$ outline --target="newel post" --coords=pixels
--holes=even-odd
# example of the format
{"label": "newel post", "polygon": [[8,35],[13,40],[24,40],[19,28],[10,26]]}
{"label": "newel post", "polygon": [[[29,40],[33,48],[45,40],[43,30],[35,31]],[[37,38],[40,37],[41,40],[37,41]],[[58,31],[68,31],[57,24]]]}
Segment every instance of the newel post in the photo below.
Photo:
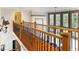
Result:
{"label": "newel post", "polygon": [[61,32],[62,40],[61,38],[62,44],[62,50],[65,51],[69,51],[70,49],[70,33],[66,32],[68,33],[64,32],[62,34]]}

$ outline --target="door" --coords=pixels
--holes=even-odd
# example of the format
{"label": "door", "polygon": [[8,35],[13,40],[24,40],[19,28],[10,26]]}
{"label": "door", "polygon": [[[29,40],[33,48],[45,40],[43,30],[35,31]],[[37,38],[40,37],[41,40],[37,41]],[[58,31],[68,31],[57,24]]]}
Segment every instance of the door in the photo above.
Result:
{"label": "door", "polygon": [[16,12],[15,15],[15,21],[17,24],[21,24],[22,19],[21,16],[21,12]]}

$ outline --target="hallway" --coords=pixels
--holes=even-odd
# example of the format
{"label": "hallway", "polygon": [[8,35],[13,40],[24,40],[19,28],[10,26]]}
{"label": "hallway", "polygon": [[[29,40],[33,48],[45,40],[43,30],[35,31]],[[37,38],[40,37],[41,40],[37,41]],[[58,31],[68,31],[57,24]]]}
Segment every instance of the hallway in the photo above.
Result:
{"label": "hallway", "polygon": [[[14,48],[16,47],[16,51],[17,50],[21,48],[21,51],[26,51],[28,50],[35,51],[33,50],[38,51],[55,51],[55,47],[56,49],[56,51],[78,51],[79,49],[79,22],[78,18],[79,20],[79,8],[63,7],[64,8],[58,7],[59,8],[51,7],[21,7],[23,8],[19,7],[12,7],[14,8],[8,7],[7,8],[3,7],[5,8],[0,8],[0,18],[1,16],[0,23],[0,27],[3,26],[3,27],[8,25],[8,29],[6,33],[3,32],[4,27],[0,32],[0,49],[5,49],[5,51],[11,51],[15,50]],[[7,23],[8,22],[10,23]]]}

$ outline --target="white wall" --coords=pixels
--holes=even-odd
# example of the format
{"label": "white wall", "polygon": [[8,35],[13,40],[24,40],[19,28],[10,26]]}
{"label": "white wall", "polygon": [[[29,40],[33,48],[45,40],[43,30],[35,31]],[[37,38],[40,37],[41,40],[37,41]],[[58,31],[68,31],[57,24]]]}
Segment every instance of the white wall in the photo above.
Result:
{"label": "white wall", "polygon": [[[1,43],[0,44],[5,44],[5,49],[8,50],[12,49],[12,42],[14,39],[13,40],[10,34],[13,30],[13,22],[11,21],[13,21],[15,17],[14,18],[16,10],[16,9],[2,8],[0,8],[0,16],[1,14],[0,19],[2,15],[3,16],[7,19],[8,19],[10,23],[8,27],[8,33],[6,33],[0,32],[0,41]],[[22,12],[22,20],[23,20],[27,22],[31,22],[32,21],[31,18],[31,11],[28,11],[28,12],[24,10],[18,10]],[[47,24],[47,22],[44,22],[44,24]],[[0,21],[1,23],[1,18]],[[46,18],[45,20],[47,20]],[[39,14],[40,14],[40,13],[39,12]],[[43,14],[42,13],[42,15],[43,15]],[[44,13],[44,15],[45,15],[45,14]]]}
{"label": "white wall", "polygon": [[[12,20],[14,19],[13,14],[13,10],[11,9],[12,10],[5,8],[1,8],[1,17],[4,16],[5,18],[5,19],[9,20],[10,24],[8,25],[8,29],[7,33],[0,32],[0,34],[1,38],[0,36],[1,40],[1,44],[5,44],[5,50],[11,50],[12,48],[12,41],[15,39],[12,39],[12,37],[11,33],[13,29],[13,27],[12,23],[13,25]],[[2,20],[2,19],[1,18],[1,20]],[[3,35],[1,35],[1,34],[2,34]]]}
{"label": "white wall", "polygon": [[[0,46],[1,44],[5,44],[5,49],[8,50],[12,49],[12,41],[15,40],[15,38],[13,39],[13,37],[11,36],[11,33],[13,31],[13,22],[12,21],[14,20],[14,16],[15,16],[16,9],[9,9],[9,8],[0,8],[0,10],[1,12],[0,12],[0,15],[1,15],[0,18],[1,18],[1,16],[4,16],[6,20],[6,19],[9,20],[10,24],[8,25],[8,32],[7,33],[0,32]],[[30,20],[30,13],[28,12],[21,10],[22,13],[22,17],[23,17],[22,19],[26,21],[29,21]],[[1,19],[0,19],[1,20]],[[0,22],[1,22],[1,21]],[[23,48],[22,49],[23,49]]]}
{"label": "white wall", "polygon": [[1,16],[4,16],[5,18],[5,19],[9,20],[10,24],[9,23],[8,27],[11,32],[13,29],[13,25],[12,21],[14,18],[13,14],[14,10],[5,8],[1,8]]}
{"label": "white wall", "polygon": [[0,9],[0,18],[1,16],[1,7]]}
{"label": "white wall", "polygon": [[22,17],[25,22],[31,22],[32,21],[31,18],[31,12],[29,11],[30,12],[24,11],[22,11]]}
{"label": "white wall", "polygon": [[[7,19],[8,19],[10,23],[9,28],[11,30],[13,30],[13,22],[11,21],[13,21],[15,17],[15,13],[17,10],[18,9],[13,9],[5,8],[1,8],[1,16],[3,16]],[[22,20],[27,21],[25,22],[30,22],[31,20],[31,16],[30,18],[31,12],[27,11],[29,12],[23,10],[19,10],[22,14]]]}

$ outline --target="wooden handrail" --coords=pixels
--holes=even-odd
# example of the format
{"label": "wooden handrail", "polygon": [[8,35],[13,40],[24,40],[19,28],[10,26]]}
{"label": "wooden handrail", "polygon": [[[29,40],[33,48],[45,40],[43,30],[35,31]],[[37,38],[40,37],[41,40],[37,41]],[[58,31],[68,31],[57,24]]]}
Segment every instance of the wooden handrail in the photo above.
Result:
{"label": "wooden handrail", "polygon": [[53,33],[48,32],[35,28],[30,28],[36,31],[43,32],[43,33],[49,35],[47,36],[51,35],[49,36],[54,36],[54,38],[57,38],[62,39],[62,36],[59,36]]}
{"label": "wooden handrail", "polygon": [[56,38],[62,39],[62,36],[57,35],[53,33],[47,32],[43,30],[37,28],[29,27],[25,26],[21,24],[16,24],[19,26],[20,26],[32,29],[36,31],[43,32],[43,33],[48,35],[49,36],[50,35],[55,37]]}
{"label": "wooden handrail", "polygon": [[25,26],[20,24],[21,25],[17,24],[20,26],[24,26],[23,27],[29,28],[36,31],[43,32],[43,33],[48,35],[49,36],[50,35],[55,37],[56,38],[62,39],[62,36],[57,35],[53,33],[47,32],[43,30],[37,28],[29,27]]}
{"label": "wooden handrail", "polygon": [[[49,28],[55,29],[66,30],[75,32],[79,32],[79,30],[77,29],[73,29],[61,27],[57,26],[49,25],[37,24],[35,25],[45,26]],[[33,24],[35,23],[29,22],[23,22],[26,23]]]}

